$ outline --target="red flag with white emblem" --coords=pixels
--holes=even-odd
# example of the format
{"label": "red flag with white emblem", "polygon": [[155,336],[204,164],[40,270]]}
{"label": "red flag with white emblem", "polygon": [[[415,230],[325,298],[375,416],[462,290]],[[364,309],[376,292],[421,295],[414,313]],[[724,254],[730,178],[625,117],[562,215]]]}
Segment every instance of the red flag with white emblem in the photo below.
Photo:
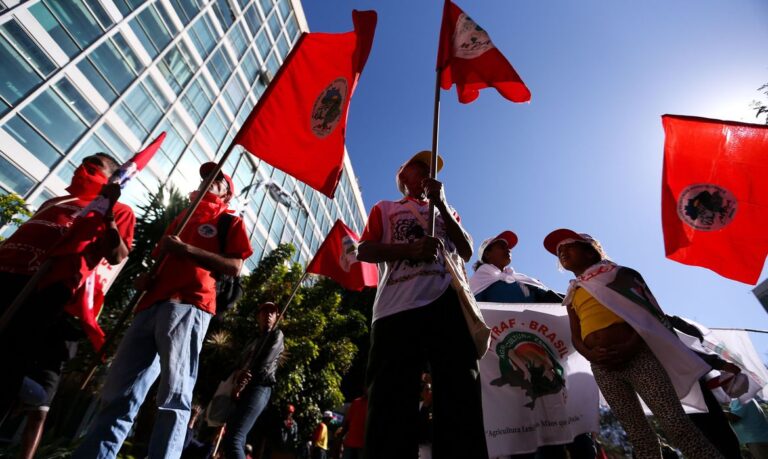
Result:
{"label": "red flag with white emblem", "polygon": [[456,84],[459,101],[466,104],[474,101],[479,95],[479,89],[493,87],[505,98],[514,102],[529,102],[532,95],[510,63],[492,42],[487,32],[476,23],[453,2],[446,0],[444,7],[438,54],[437,69],[440,73],[440,82],[442,89],[449,90],[452,85]]}
{"label": "red flag with white emblem", "polygon": [[323,275],[331,278],[349,290],[359,291],[366,287],[376,287],[378,280],[377,265],[356,260],[359,237],[340,220],[337,220],[312,260],[307,266],[306,272]]}
{"label": "red flag with white emblem", "polygon": [[349,103],[372,46],[377,17],[375,11],[353,11],[354,31],[337,34],[312,32],[303,34],[233,141],[261,159],[332,198],[339,180],[343,165],[345,134]]}
{"label": "red flag with white emblem", "polygon": [[664,164],[662,184],[662,220],[667,257],[684,264],[706,267],[725,277],[750,284],[756,284],[768,253],[768,138],[768,126],[682,116],[664,115],[662,119],[665,131]]}

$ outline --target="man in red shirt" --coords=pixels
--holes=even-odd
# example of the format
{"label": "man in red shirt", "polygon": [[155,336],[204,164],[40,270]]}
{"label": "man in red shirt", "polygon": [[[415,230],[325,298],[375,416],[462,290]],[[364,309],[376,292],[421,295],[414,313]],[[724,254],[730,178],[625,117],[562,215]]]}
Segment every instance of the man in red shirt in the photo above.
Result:
{"label": "man in red shirt", "polygon": [[[160,380],[156,400],[158,409],[147,455],[153,458],[178,458],[181,454],[192,403],[192,392],[197,375],[199,354],[209,322],[216,309],[214,273],[237,275],[252,252],[243,221],[239,217],[227,213],[228,203],[235,193],[231,178],[220,172],[179,237],[171,235],[185,214],[180,215],[171,224],[155,250],[155,257],[166,256],[155,278],[141,280],[147,292],[137,307],[137,313],[120,344],[101,393],[102,404],[99,412],[82,444],[74,453],[75,458],[115,458],[151,386],[159,376]],[[200,176],[206,178],[215,167],[215,163],[205,163],[200,168]],[[227,237],[223,244],[219,240],[218,231],[226,231]]]}
{"label": "man in red shirt", "polygon": [[[98,153],[83,159],[67,188],[69,195],[51,199],[42,204],[39,210],[0,246],[0,283],[3,287],[3,293],[0,297],[0,313],[4,313],[32,277],[43,266],[45,271],[29,298],[14,314],[0,335],[0,359],[4,373],[0,381],[0,419],[4,416],[18,393],[24,376],[29,374],[44,389],[47,400],[41,400],[40,413],[36,413],[32,420],[39,436],[45,412],[56,390],[64,363],[75,355],[78,340],[84,335],[77,319],[65,311],[67,304],[84,286],[84,280],[103,259],[113,265],[120,263],[128,254],[132,243],[135,219],[132,208],[116,201],[120,195],[120,184],[107,184],[108,178],[121,166],[115,159],[104,153]],[[94,212],[75,220],[76,216],[100,194],[108,198],[109,206],[104,215]]]}
{"label": "man in red shirt", "polygon": [[364,443],[365,427],[368,403],[367,392],[360,397],[354,399],[350,405],[346,414],[341,428],[337,435],[343,438],[343,455],[342,459],[362,459],[362,455]]}

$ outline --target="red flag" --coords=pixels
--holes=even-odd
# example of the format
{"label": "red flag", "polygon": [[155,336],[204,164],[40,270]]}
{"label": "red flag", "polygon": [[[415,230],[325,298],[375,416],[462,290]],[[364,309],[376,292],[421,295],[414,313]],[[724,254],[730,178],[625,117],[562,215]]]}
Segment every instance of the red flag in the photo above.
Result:
{"label": "red flag", "polygon": [[750,284],[757,283],[768,251],[768,130],[768,126],[682,116],[664,115],[662,119],[666,135],[662,189],[662,219],[667,257],[685,264],[706,267],[725,277]]}
{"label": "red flag", "polygon": [[331,278],[349,290],[359,291],[366,287],[377,287],[378,274],[376,265],[357,261],[357,248],[359,237],[339,219],[338,219],[306,269],[307,272],[323,275]]}
{"label": "red flag", "polygon": [[437,69],[440,73],[441,88],[447,90],[456,83],[459,101],[466,104],[474,101],[479,95],[479,90],[488,87],[494,87],[505,98],[514,102],[530,102],[530,92],[512,66],[492,42],[487,32],[478,25],[450,0],[445,0],[439,43]]}
{"label": "red flag", "polygon": [[370,52],[376,24],[376,11],[353,11],[354,31],[340,34],[318,33],[306,33],[302,35],[262,97],[245,122],[233,141],[261,159],[332,198],[339,180],[343,165],[345,134],[349,102]]}

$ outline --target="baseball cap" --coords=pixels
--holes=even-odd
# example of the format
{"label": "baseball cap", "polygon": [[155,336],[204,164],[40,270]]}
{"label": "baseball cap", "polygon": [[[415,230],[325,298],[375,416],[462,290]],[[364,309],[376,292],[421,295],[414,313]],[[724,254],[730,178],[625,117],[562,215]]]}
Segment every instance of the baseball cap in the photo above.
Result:
{"label": "baseball cap", "polygon": [[557,257],[557,249],[560,244],[564,242],[582,241],[591,244],[595,243],[596,241],[593,237],[585,233],[578,233],[572,230],[562,228],[553,231],[546,236],[543,242],[545,249]]}
{"label": "baseball cap", "polygon": [[482,242],[479,248],[479,258],[482,260],[483,255],[486,249],[493,243],[500,240],[505,241],[509,250],[516,246],[518,239],[517,235],[513,231],[506,230],[496,236],[487,239]]}
{"label": "baseball cap", "polygon": [[330,419],[334,418],[334,415],[332,411],[327,410],[322,413],[322,418],[326,419],[326,418]]}
{"label": "baseball cap", "polygon": [[[429,167],[431,166],[431,151],[427,150],[423,150],[415,154],[409,159],[401,165],[396,174],[396,181],[398,190],[402,193],[404,193],[403,185],[401,183],[399,177],[401,172],[406,166],[412,162],[420,162],[424,164]],[[437,161],[437,173],[443,168],[444,162],[442,156],[438,154]]]}
{"label": "baseball cap", "polygon": [[276,311],[278,310],[278,308],[276,304],[272,302],[264,302],[260,304],[259,303],[258,310],[260,313],[262,309],[268,309],[266,308],[272,309]]}
{"label": "baseball cap", "polygon": [[[199,169],[199,173],[202,179],[207,178],[210,173],[217,167],[217,163],[213,162],[206,162],[201,165]],[[228,192],[227,196],[224,200],[229,201],[235,194],[235,187],[233,182],[230,176],[220,171],[218,177],[223,177],[228,185]]]}

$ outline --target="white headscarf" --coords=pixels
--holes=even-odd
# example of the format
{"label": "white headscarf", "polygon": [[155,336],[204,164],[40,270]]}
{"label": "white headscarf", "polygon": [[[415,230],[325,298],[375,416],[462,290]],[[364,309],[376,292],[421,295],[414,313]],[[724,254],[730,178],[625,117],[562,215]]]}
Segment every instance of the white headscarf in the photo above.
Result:
{"label": "white headscarf", "polygon": [[497,281],[502,281],[511,284],[517,282],[526,297],[530,295],[527,285],[529,285],[543,289],[548,290],[546,286],[539,281],[524,274],[516,272],[512,267],[506,267],[502,270],[490,263],[484,263],[477,269],[475,273],[469,281],[470,287],[474,295],[479,294]]}

